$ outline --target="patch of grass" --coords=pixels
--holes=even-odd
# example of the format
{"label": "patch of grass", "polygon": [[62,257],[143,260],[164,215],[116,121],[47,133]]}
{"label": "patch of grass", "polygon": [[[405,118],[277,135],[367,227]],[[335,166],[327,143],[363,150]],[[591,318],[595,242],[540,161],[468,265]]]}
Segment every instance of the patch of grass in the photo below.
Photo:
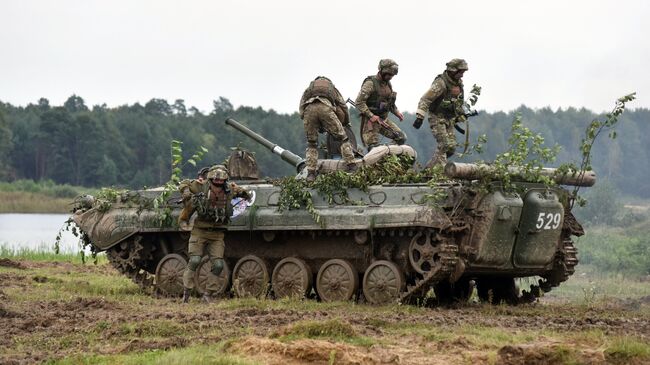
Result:
{"label": "patch of grass", "polygon": [[426,340],[432,342],[437,342],[446,341],[454,338],[454,334],[446,328],[433,326],[428,324],[395,322],[397,323],[392,323],[384,325],[384,330],[388,333],[399,336],[408,335],[417,335],[421,336]]}
{"label": "patch of grass", "polygon": [[366,320],[366,324],[376,327],[386,327],[390,325],[390,322],[387,321],[379,318],[370,318]]}
{"label": "patch of grass", "polygon": [[605,355],[607,360],[617,364],[641,363],[650,360],[650,344],[628,337],[620,337],[613,340],[605,351]]}
{"label": "patch of grass", "polygon": [[138,337],[168,337],[185,334],[187,331],[185,327],[173,321],[167,320],[148,320],[148,321],[129,323],[123,323],[118,328],[118,332],[122,335],[130,335]]}
{"label": "patch of grass", "polygon": [[[52,247],[45,245],[41,245],[37,248],[14,248],[4,242],[0,246],[0,257],[21,260],[55,262],[68,262],[78,264],[83,264],[81,252],[74,253],[68,252],[55,253]],[[108,262],[105,254],[101,253],[97,255],[97,264],[103,264]],[[88,265],[94,264],[94,259],[86,254],[85,259]]]}
{"label": "patch of grass", "polygon": [[278,338],[283,341],[290,341],[301,338],[318,339],[325,339],[342,342],[367,347],[372,346],[375,342],[370,338],[359,336],[352,326],[348,323],[335,318],[334,320],[318,321],[304,321],[298,322],[275,333],[271,334],[271,338]]}
{"label": "patch of grass", "polygon": [[61,185],[49,180],[40,181],[36,182],[32,180],[17,180],[13,182],[0,182],[0,213],[70,213],[72,200],[77,196],[85,194],[96,195],[99,190],[95,188],[90,188],[65,184]]}
{"label": "patch of grass", "polygon": [[106,279],[105,277],[97,277],[92,274],[82,276],[88,280],[83,280],[82,278],[74,280],[64,280],[60,287],[62,286],[68,290],[68,292],[78,296],[114,296],[119,298],[126,296],[144,294],[141,288],[139,287],[129,279],[121,276],[110,279]]}
{"label": "patch of grass", "polygon": [[577,332],[571,332],[567,334],[567,338],[573,343],[598,348],[603,346],[609,340],[609,336],[607,336],[602,330],[594,329],[592,330],[584,330]]}
{"label": "patch of grass", "polygon": [[409,314],[425,313],[429,310],[426,308],[407,305],[387,305],[383,306],[361,305],[354,302],[319,302],[315,300],[284,298],[279,300],[275,300],[267,298],[258,299],[254,298],[234,298],[219,302],[218,307],[224,310],[249,309],[272,310],[291,310],[311,312],[323,310],[330,311],[344,311],[347,313],[355,313],[380,318],[385,315],[393,315],[398,313]]}
{"label": "patch of grass", "polygon": [[95,297],[104,297],[119,302],[131,302],[135,301],[157,303],[156,298],[146,294],[142,289],[125,276],[117,274],[113,275],[102,274],[113,269],[107,264],[100,264],[96,266],[91,264],[85,264],[91,269],[86,272],[70,271],[72,267],[68,263],[58,266],[35,268],[31,268],[27,271],[0,267],[0,272],[7,271],[13,271],[27,276],[31,284],[39,289],[26,291],[19,288],[6,288],[5,292],[12,295],[13,299],[20,302],[51,300],[67,300],[78,297],[86,298]]}
{"label": "patch of grass", "polygon": [[53,352],[69,349],[87,348],[92,343],[96,343],[101,340],[96,335],[88,333],[84,331],[78,331],[77,333],[67,334],[57,336],[53,336],[41,333],[36,333],[29,336],[17,336],[13,338],[13,346],[12,351],[19,353],[32,350],[36,348],[42,351]]}
{"label": "patch of grass", "polygon": [[499,347],[515,343],[526,343],[534,340],[542,333],[535,331],[510,331],[495,327],[485,327],[465,326],[457,329],[456,332],[467,338],[471,342],[480,346],[486,347]]}
{"label": "patch of grass", "polygon": [[72,198],[57,198],[45,195],[41,193],[17,192],[6,192],[0,191],[0,213],[70,213]]}
{"label": "patch of grass", "polygon": [[549,363],[556,364],[577,365],[583,363],[579,359],[579,357],[575,349],[564,345],[558,345],[550,348],[545,360]]}
{"label": "patch of grass", "polygon": [[588,305],[601,304],[608,301],[612,298],[637,298],[650,295],[650,285],[635,275],[627,275],[623,273],[604,272],[596,267],[591,265],[578,265],[576,269],[576,273],[558,287],[544,295],[550,298],[556,298],[573,304]]}
{"label": "patch of grass", "polygon": [[140,352],[139,351],[118,355],[81,355],[48,362],[51,364],[61,365],[86,364],[119,364],[130,365],[153,364],[199,364],[222,365],[254,365],[259,363],[242,357],[223,353],[223,344],[216,344],[214,345],[202,345],[183,348],[171,349],[166,351],[162,350],[155,350]]}

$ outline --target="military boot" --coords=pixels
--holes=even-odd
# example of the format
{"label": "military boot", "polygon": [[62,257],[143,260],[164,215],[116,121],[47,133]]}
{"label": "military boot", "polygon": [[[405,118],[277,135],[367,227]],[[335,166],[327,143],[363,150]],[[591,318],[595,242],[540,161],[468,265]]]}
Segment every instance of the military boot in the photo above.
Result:
{"label": "military boot", "polygon": [[187,288],[184,288],[183,292],[183,296],[182,301],[184,303],[189,303],[190,298],[191,290]]}
{"label": "military boot", "polygon": [[347,166],[347,172],[350,173],[354,173],[358,171],[358,165],[357,167],[356,163],[349,163]]}
{"label": "military boot", "polygon": [[314,182],[316,179],[317,175],[316,171],[310,171],[312,170],[308,171],[308,176],[307,174],[306,181],[309,182]]}

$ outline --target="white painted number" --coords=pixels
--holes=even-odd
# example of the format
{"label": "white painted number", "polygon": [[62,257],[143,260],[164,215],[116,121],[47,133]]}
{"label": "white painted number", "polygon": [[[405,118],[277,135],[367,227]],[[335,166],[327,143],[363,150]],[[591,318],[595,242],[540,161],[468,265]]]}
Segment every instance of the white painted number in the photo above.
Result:
{"label": "white painted number", "polygon": [[547,213],[541,212],[538,216],[536,223],[536,228],[546,230],[556,229],[560,226],[561,220],[561,213]]}

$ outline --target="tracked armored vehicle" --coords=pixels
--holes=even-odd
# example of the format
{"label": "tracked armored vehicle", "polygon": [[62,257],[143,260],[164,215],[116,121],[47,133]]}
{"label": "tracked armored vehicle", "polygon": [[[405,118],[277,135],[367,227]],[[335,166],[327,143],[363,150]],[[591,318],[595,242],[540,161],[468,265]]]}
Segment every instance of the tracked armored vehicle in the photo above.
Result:
{"label": "tracked armored vehicle", "polygon": [[[318,223],[306,209],[279,211],[280,187],[261,180],[237,181],[244,188],[254,192],[255,198],[241,214],[233,218],[226,234],[225,268],[219,278],[221,294],[238,296],[315,297],[323,301],[343,301],[361,299],[374,304],[402,302],[415,303],[427,301],[433,291],[439,302],[468,299],[474,283],[480,299],[494,303],[530,301],[568,279],[579,260],[571,237],[583,235],[583,229],[570,212],[571,198],[568,190],[522,181],[517,182],[517,192],[505,192],[498,181],[493,182],[488,192],[478,189],[473,181],[484,170],[476,165],[449,163],[445,171],[453,180],[433,186],[425,184],[389,184],[370,186],[367,190],[347,189],[347,198],[335,195],[332,200],[310,189],[314,207],[320,218]],[[181,276],[186,265],[189,231],[174,224],[160,226],[155,212],[133,203],[133,194],[139,202],[160,195],[160,190],[145,190],[117,199],[107,210],[89,199],[74,212],[73,218],[95,251],[105,251],[111,263],[120,271],[144,287],[153,287],[160,292],[176,296],[182,291]],[[299,169],[303,162],[301,158],[261,137],[230,118],[227,122]],[[375,163],[384,154],[415,154],[409,146],[386,146],[356,161],[360,165]],[[210,274],[209,264],[201,264],[195,277],[197,291],[202,292]],[[594,174],[580,174],[578,178],[562,178],[560,184],[592,185],[595,180]],[[522,291],[515,285],[515,278],[540,277],[536,283]],[[319,161],[320,172],[335,171],[340,163],[336,160]],[[182,207],[175,195],[168,202],[176,219]],[[433,194],[444,197],[432,204],[427,197]]]}

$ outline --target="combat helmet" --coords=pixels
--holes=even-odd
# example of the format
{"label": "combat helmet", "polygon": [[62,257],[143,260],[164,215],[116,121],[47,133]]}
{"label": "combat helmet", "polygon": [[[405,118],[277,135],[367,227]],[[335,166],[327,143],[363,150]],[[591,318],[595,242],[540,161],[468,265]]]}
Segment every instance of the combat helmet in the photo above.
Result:
{"label": "combat helmet", "polygon": [[456,72],[460,70],[468,71],[468,65],[466,61],[463,59],[455,58],[450,61],[446,63],[447,69],[446,67],[446,71],[451,72]]}
{"label": "combat helmet", "polygon": [[228,172],[225,166],[221,165],[216,165],[211,167],[207,174],[207,179],[209,180],[216,179],[223,180],[227,180],[229,176],[228,177]]}
{"label": "combat helmet", "polygon": [[381,59],[379,63],[378,68],[381,74],[382,73],[388,73],[393,75],[397,75],[398,71],[398,65],[394,60],[390,59]]}
{"label": "combat helmet", "polygon": [[208,167],[203,167],[197,172],[197,176],[201,176],[205,178],[206,177],[208,172],[210,168]]}

